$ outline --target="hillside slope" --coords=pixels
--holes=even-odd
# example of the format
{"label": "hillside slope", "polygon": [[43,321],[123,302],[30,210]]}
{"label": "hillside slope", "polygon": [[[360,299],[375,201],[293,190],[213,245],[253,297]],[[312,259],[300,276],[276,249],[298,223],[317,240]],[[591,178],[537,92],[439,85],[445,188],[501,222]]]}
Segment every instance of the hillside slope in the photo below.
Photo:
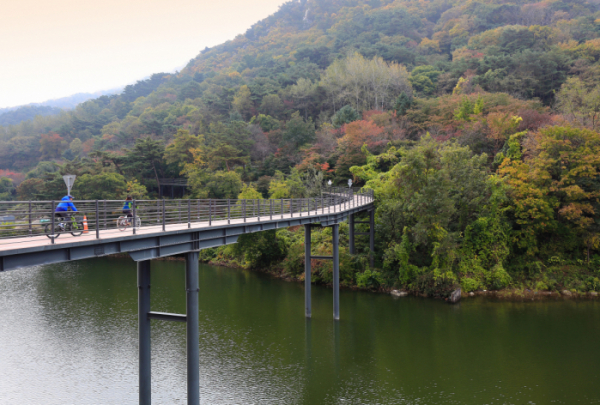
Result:
{"label": "hillside slope", "polygon": [[[373,188],[376,198],[376,272],[366,268],[368,249],[364,243],[355,257],[341,247],[341,284],[366,288],[402,287],[420,294],[445,296],[459,285],[466,291],[512,287],[542,290],[569,290],[576,293],[600,290],[600,53],[600,13],[595,2],[550,0],[539,2],[463,1],[316,0],[287,2],[280,10],[233,40],[202,52],[178,74],[159,73],[124,89],[120,95],[104,96],[86,102],[71,111],[0,129],[0,199],[58,199],[65,193],[61,174],[77,174],[73,192],[77,199],[161,198],[166,194],[203,198],[281,199],[319,196],[328,179],[341,186],[351,178],[355,185]],[[273,266],[287,276],[302,276],[304,248],[302,231],[280,230],[240,239],[233,248],[203,251],[206,259],[263,268]],[[313,234],[315,252],[331,253],[331,236],[326,229]],[[330,262],[313,265],[313,281],[331,283]],[[184,190],[161,186],[162,178],[185,177],[189,186]],[[343,239],[347,237],[347,228],[340,226]]]}

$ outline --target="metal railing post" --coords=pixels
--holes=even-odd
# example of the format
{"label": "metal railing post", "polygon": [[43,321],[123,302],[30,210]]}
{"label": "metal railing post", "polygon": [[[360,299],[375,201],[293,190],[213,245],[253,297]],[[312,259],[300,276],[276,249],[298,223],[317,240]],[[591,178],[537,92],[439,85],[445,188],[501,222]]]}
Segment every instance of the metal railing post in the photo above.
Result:
{"label": "metal railing post", "polygon": [[52,208],[51,213],[52,223],[51,227],[52,233],[51,243],[54,244],[55,242],[55,202],[56,201],[52,200]]}
{"label": "metal railing post", "polygon": [[99,201],[97,200],[95,200],[95,211],[96,219],[95,217],[96,229],[96,239],[99,239]]}
{"label": "metal railing post", "polygon": [[165,200],[163,197],[162,202],[162,230],[165,231],[165,225],[166,227],[165,220]]}
{"label": "metal railing post", "polygon": [[104,218],[104,229],[107,230],[107,205],[106,200],[103,200],[103,204]]}
{"label": "metal railing post", "polygon": [[136,218],[137,220],[136,213],[136,202],[135,198],[132,202],[133,214],[133,233],[135,236],[136,232]]}
{"label": "metal railing post", "polygon": [[230,224],[230,199],[227,199],[227,220],[228,222],[226,223]]}
{"label": "metal railing post", "polygon": [[191,227],[191,201],[188,197],[188,229],[192,228]]}
{"label": "metal railing post", "polygon": [[213,200],[209,199],[209,226],[213,225],[212,224],[212,201]]}
{"label": "metal railing post", "polygon": [[270,201],[270,220],[274,219],[273,218],[273,201],[272,199],[268,200]]}
{"label": "metal railing post", "polygon": [[159,200],[157,200],[156,205],[156,216],[157,214],[156,222],[158,223],[160,220],[160,216],[159,212],[160,212]]}
{"label": "metal railing post", "polygon": [[291,218],[293,218],[293,199],[290,199],[290,210]]}
{"label": "metal railing post", "polygon": [[284,213],[283,215],[284,209],[283,199],[280,199],[281,211],[281,219],[283,219]]}
{"label": "metal railing post", "polygon": [[181,200],[178,200],[178,223],[181,223]]}
{"label": "metal railing post", "polygon": [[245,224],[247,220],[246,219],[246,199],[242,200],[243,219],[243,221]]}
{"label": "metal railing post", "polygon": [[259,223],[260,221],[261,214],[260,199],[256,199],[257,204],[258,218]]}

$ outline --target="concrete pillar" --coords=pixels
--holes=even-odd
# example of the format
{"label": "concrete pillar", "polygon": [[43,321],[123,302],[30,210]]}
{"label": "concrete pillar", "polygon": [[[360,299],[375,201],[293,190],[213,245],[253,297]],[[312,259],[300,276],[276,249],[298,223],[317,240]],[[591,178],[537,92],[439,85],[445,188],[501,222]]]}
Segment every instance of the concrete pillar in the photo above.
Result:
{"label": "concrete pillar", "polygon": [[148,314],[150,310],[150,260],[137,262],[138,292],[138,314],[139,336],[139,405],[151,405],[151,326]]}
{"label": "concrete pillar", "polygon": [[333,235],[333,312],[334,320],[339,320],[339,224],[332,225]]}
{"label": "concrete pillar", "polygon": [[187,328],[186,332],[187,336],[187,375],[188,405],[200,405],[199,376],[199,307],[198,303],[199,287],[199,252],[186,252],[186,312]]}
{"label": "concrete pillar", "polygon": [[311,317],[311,225],[307,224],[305,227],[305,315],[308,319]]}

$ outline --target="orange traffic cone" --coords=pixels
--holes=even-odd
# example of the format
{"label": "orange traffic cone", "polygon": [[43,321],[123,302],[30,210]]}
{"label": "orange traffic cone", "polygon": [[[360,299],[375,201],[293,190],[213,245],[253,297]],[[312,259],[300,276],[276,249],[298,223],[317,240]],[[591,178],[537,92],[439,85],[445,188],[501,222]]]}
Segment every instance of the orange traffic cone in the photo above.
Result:
{"label": "orange traffic cone", "polygon": [[83,223],[84,229],[83,233],[85,234],[89,233],[87,219],[86,215],[84,215]]}

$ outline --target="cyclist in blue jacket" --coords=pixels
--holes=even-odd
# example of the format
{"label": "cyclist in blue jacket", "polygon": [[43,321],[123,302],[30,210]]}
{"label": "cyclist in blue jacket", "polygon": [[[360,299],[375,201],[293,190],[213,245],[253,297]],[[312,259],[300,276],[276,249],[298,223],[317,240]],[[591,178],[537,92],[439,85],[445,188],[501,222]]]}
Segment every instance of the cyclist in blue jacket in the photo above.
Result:
{"label": "cyclist in blue jacket", "polygon": [[124,202],[123,211],[123,215],[124,213],[127,217],[130,224],[133,217],[132,212],[132,198],[131,196],[127,196],[126,201]]}
{"label": "cyclist in blue jacket", "polygon": [[55,210],[55,214],[57,217],[68,218],[69,216],[67,213],[70,209],[75,212],[77,212],[78,211],[72,201],[73,201],[73,196],[69,195],[67,195],[62,198],[60,203],[57,206]]}
{"label": "cyclist in blue jacket", "polygon": [[[70,216],[68,213],[69,209],[75,212],[79,211],[78,210],[73,203],[73,198],[70,194],[62,198],[60,203],[57,206],[54,213],[55,217],[68,219]],[[61,222],[58,226],[62,229],[64,226]]]}

